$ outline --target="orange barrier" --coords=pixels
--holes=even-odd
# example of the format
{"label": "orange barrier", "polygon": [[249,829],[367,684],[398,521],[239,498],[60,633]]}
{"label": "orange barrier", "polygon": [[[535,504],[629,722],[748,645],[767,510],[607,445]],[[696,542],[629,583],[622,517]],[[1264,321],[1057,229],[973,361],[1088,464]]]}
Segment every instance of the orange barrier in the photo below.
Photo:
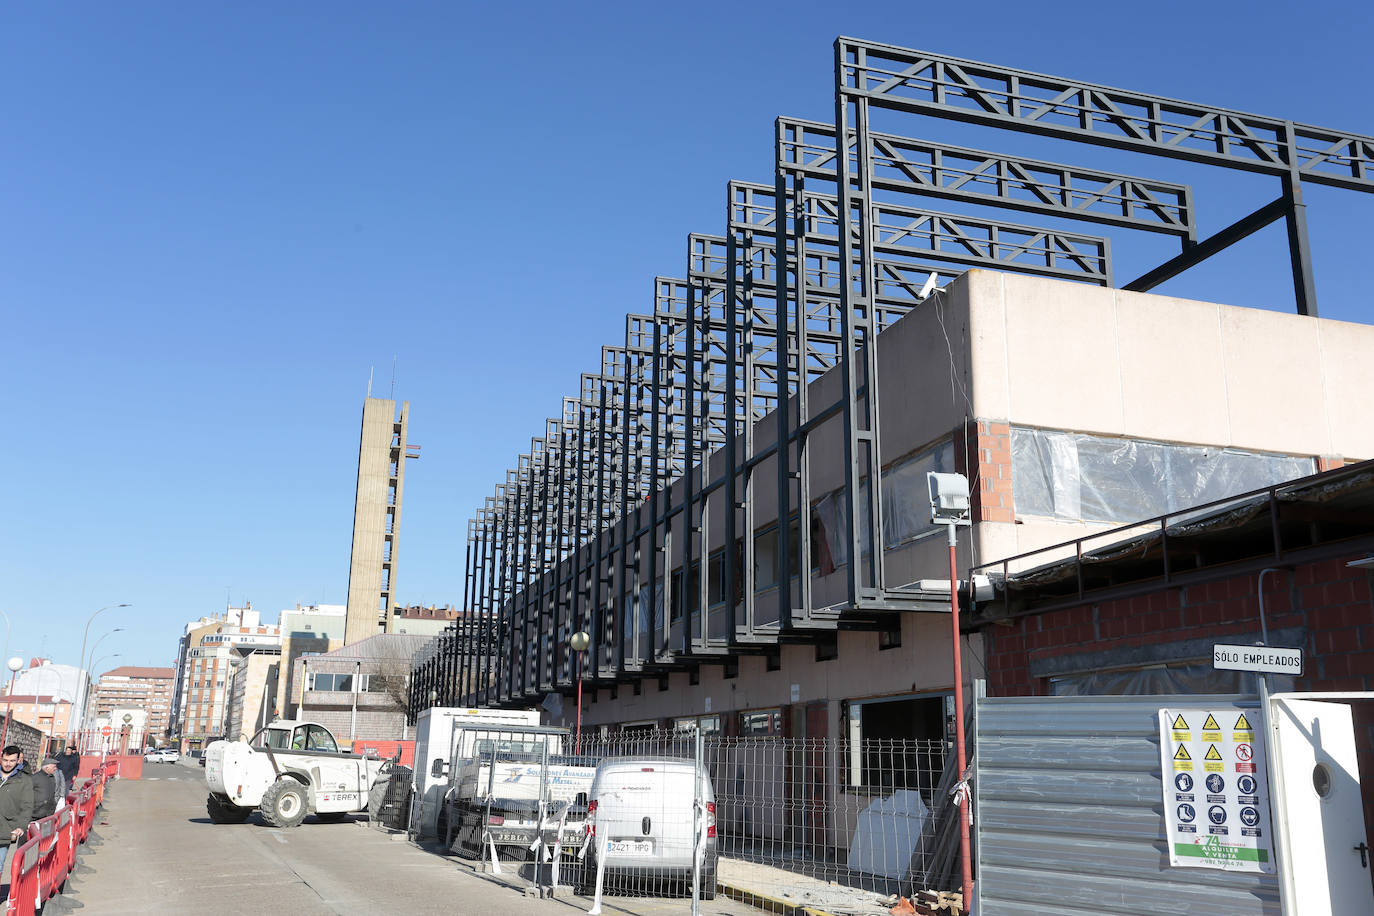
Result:
{"label": "orange barrier", "polygon": [[383,759],[393,759],[399,755],[399,764],[412,768],[414,764],[415,744],[414,740],[382,740],[360,739],[352,741],[352,753],[364,754],[370,751],[375,751],[377,756]]}
{"label": "orange barrier", "polygon": [[6,916],[34,916],[40,905],[40,859],[40,838],[34,837],[27,840],[21,845],[11,847],[8,865],[10,881],[10,888],[5,910]]}
{"label": "orange barrier", "polygon": [[60,892],[75,863],[76,850],[89,836],[108,781],[118,776],[118,761],[109,761],[97,768],[92,776],[66,796],[66,805],[61,811],[28,825],[25,842],[11,849],[8,862],[10,891],[5,904],[4,916],[35,916],[45,903]]}

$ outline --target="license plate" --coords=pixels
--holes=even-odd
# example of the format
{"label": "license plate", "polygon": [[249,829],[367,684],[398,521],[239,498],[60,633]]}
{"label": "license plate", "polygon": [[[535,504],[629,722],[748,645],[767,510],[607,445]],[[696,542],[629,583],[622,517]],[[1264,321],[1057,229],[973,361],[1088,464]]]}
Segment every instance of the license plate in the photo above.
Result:
{"label": "license plate", "polygon": [[608,853],[613,855],[632,856],[648,856],[653,854],[653,843],[648,840],[609,840],[608,845]]}

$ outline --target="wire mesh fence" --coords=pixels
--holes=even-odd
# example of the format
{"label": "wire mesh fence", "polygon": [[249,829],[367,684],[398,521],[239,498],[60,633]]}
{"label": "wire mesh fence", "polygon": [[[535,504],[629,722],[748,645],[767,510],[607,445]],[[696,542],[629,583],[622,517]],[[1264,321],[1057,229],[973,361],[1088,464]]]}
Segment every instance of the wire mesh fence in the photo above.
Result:
{"label": "wire mesh fence", "polygon": [[482,742],[475,734],[471,747],[479,760],[453,763],[450,797],[465,800],[448,806],[443,832],[454,850],[541,885],[570,884],[591,896],[599,884],[605,895],[687,896],[695,883],[703,900],[715,896],[720,882],[781,892],[818,883],[909,896],[920,889],[953,887],[957,856],[957,811],[948,801],[955,782],[945,741],[879,739],[854,742],[772,736],[700,736],[693,730],[624,730],[614,734],[585,734],[568,755],[568,735],[547,734],[537,742]]}

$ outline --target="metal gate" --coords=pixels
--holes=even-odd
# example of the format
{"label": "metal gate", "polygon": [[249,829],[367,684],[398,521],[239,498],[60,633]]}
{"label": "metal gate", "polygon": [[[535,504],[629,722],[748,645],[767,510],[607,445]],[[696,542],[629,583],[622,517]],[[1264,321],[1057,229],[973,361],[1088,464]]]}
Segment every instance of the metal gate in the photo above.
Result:
{"label": "metal gate", "polygon": [[1137,696],[976,698],[975,827],[977,840],[975,896],[980,916],[1116,916],[1148,916],[1162,912],[1184,916],[1278,916],[1280,908],[1276,876],[1170,866],[1165,834],[1158,710],[1182,704],[1257,713],[1260,701],[1254,696],[1194,696]]}

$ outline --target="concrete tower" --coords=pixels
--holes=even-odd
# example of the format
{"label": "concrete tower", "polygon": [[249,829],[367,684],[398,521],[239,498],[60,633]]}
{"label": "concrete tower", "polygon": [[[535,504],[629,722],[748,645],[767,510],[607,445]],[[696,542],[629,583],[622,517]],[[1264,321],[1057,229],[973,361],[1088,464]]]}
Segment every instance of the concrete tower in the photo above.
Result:
{"label": "concrete tower", "polygon": [[352,644],[381,632],[388,632],[395,607],[395,592],[405,459],[417,457],[418,446],[407,445],[408,402],[403,402],[398,416],[394,400],[368,397],[364,402],[362,422],[344,643]]}

